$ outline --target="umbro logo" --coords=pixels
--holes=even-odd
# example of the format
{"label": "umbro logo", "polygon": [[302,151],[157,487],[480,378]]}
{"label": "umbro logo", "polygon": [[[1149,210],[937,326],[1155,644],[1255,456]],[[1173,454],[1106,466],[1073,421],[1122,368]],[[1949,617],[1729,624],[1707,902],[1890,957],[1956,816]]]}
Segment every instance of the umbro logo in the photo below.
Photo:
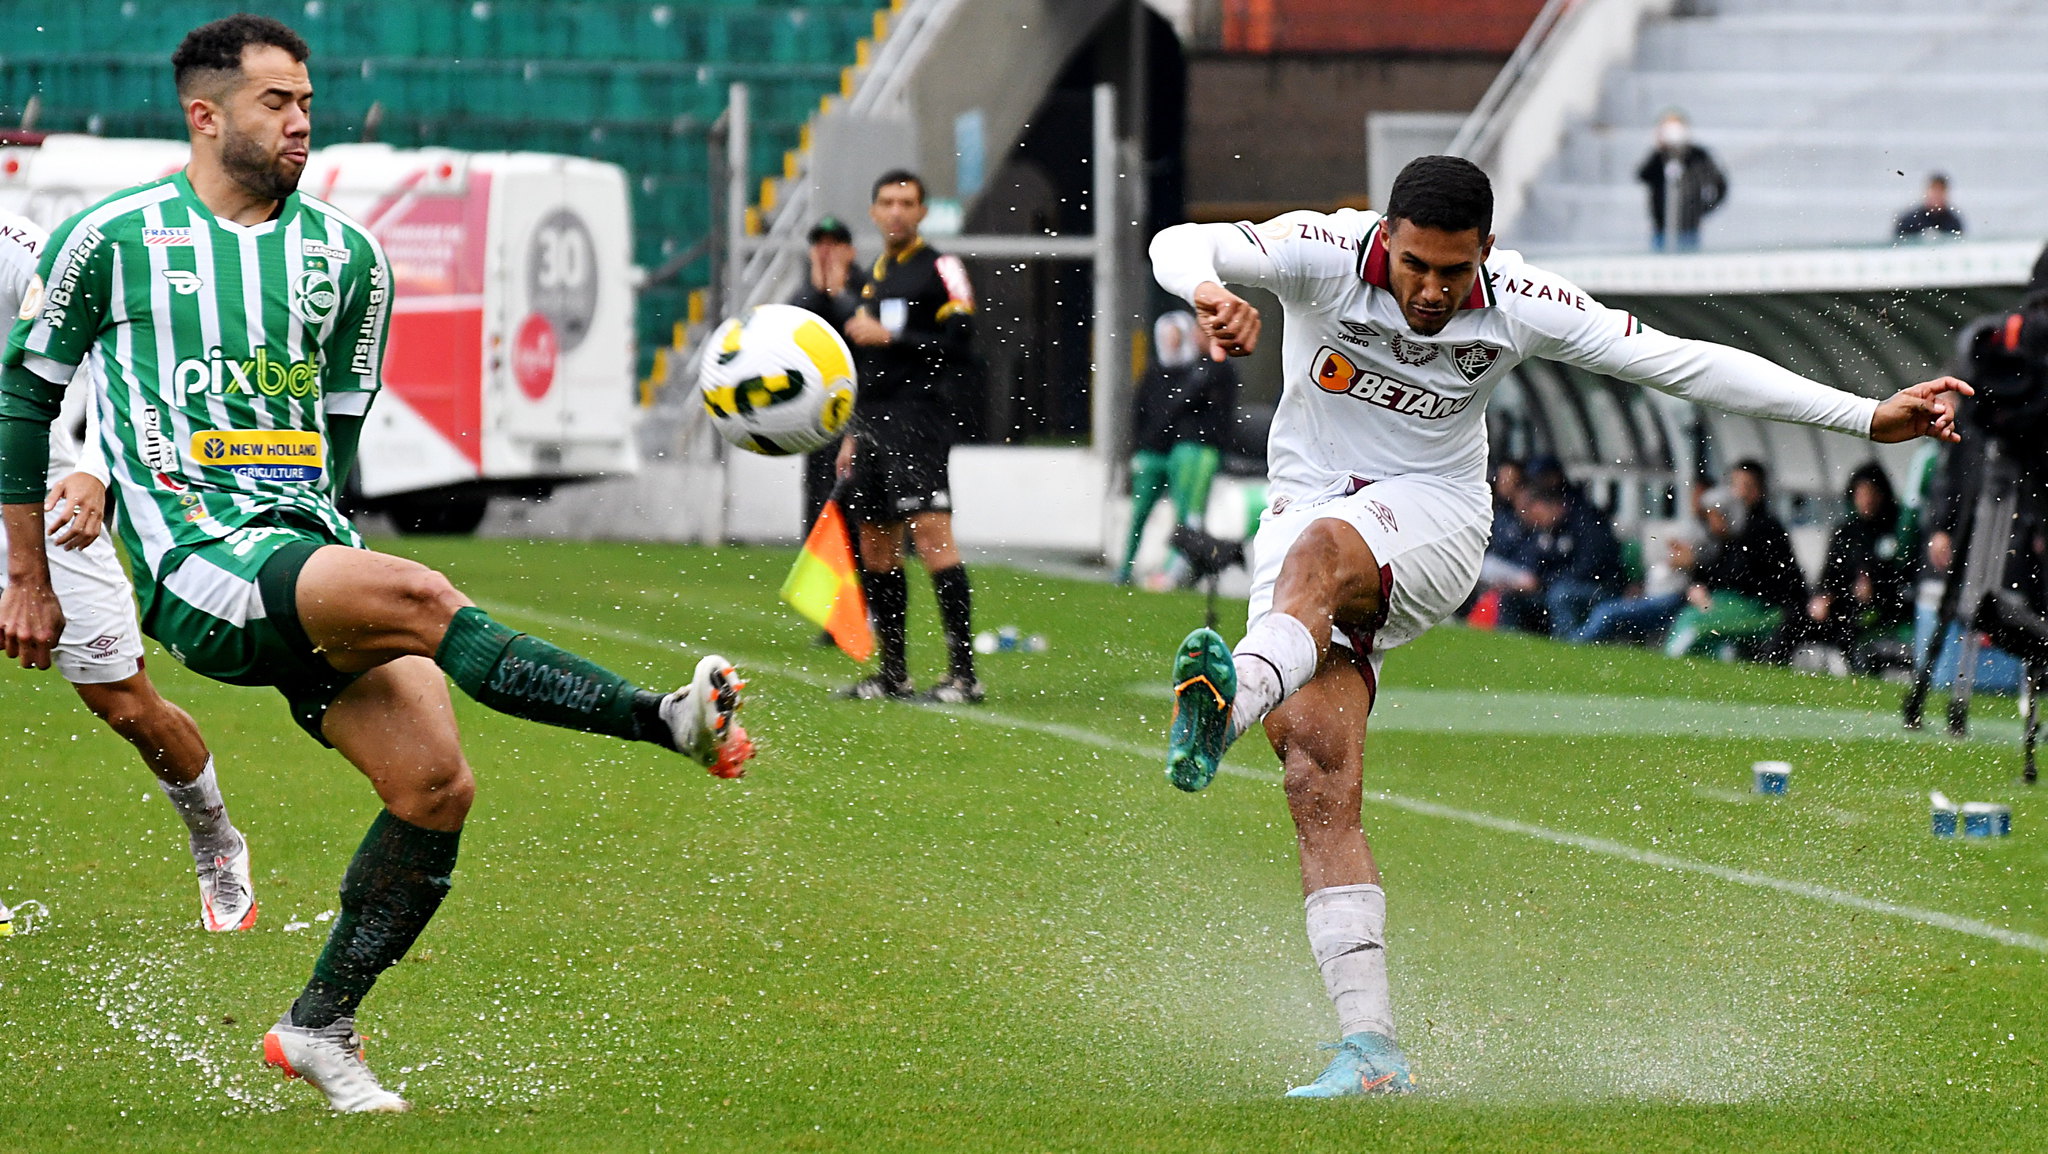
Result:
{"label": "umbro logo", "polygon": [[203,285],[203,279],[195,272],[173,269],[164,271],[163,277],[178,295],[195,295]]}
{"label": "umbro logo", "polygon": [[1368,324],[1347,320],[1339,320],[1338,323],[1342,331],[1337,334],[1341,340],[1363,346],[1369,346],[1373,339],[1381,335],[1377,330]]}

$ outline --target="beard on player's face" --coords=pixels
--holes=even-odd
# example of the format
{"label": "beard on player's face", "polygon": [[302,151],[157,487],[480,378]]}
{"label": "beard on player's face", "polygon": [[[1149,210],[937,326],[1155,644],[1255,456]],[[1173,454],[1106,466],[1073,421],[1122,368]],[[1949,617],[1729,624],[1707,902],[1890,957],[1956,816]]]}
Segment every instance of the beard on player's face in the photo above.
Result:
{"label": "beard on player's face", "polygon": [[303,163],[285,156],[288,151],[305,148],[305,140],[277,136],[274,144],[266,144],[261,134],[241,131],[232,115],[223,118],[220,157],[222,168],[238,183],[255,195],[272,200],[281,200],[295,192],[303,171]]}

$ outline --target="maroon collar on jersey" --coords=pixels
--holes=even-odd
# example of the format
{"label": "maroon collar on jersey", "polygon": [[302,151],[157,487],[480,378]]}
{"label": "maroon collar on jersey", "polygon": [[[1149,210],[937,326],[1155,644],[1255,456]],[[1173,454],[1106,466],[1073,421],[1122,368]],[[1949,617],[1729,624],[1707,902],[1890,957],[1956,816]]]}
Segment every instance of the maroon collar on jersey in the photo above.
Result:
{"label": "maroon collar on jersey", "polygon": [[[1392,291],[1389,269],[1389,252],[1379,236],[1384,224],[1376,225],[1361,244],[1359,274],[1366,283],[1387,291]],[[1490,308],[1495,302],[1491,294],[1488,276],[1483,264],[1471,290],[1460,309]]]}

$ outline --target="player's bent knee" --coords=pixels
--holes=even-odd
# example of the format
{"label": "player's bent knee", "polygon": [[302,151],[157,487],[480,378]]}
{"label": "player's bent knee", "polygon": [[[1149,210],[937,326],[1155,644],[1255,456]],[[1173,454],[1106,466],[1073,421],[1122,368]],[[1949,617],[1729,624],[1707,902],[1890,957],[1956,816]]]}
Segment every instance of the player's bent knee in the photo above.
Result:
{"label": "player's bent knee", "polygon": [[1334,747],[1312,737],[1306,741],[1289,743],[1281,751],[1283,767],[1283,792],[1297,824],[1322,824],[1334,818],[1356,814],[1359,804],[1359,749]]}
{"label": "player's bent knee", "polygon": [[475,781],[466,761],[458,759],[450,764],[430,768],[415,776],[385,799],[387,807],[398,817],[412,824],[432,829],[452,830],[461,827],[474,801]]}

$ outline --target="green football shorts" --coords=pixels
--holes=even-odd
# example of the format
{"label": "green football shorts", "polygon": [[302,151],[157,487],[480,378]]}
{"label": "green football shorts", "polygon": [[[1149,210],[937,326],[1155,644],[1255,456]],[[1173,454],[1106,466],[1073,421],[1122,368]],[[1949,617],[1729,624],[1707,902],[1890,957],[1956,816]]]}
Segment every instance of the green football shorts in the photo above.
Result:
{"label": "green football shorts", "polygon": [[190,547],[172,556],[143,617],[142,629],[191,670],[228,684],[275,687],[287,698],[295,721],[323,745],[329,745],[320,729],[326,712],[337,696],[360,675],[337,671],[315,652],[296,611],[296,587],[299,574],[314,552],[327,545],[348,545],[319,532],[295,527],[247,526],[217,541]]}

